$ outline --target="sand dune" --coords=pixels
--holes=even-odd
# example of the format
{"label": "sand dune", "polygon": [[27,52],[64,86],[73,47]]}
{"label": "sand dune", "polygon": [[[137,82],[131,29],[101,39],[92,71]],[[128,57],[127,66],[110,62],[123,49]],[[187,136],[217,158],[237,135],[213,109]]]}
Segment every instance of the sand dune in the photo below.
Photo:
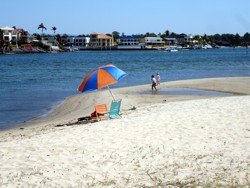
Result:
{"label": "sand dune", "polygon": [[[0,146],[0,187],[14,187],[41,186],[66,187],[70,186],[87,187],[121,187],[180,186],[249,186],[250,178],[249,174],[250,154],[250,100],[249,91],[246,87],[249,83],[250,78],[222,78],[218,79],[207,79],[166,83],[162,84],[161,87],[188,87],[219,90],[241,94],[230,97],[180,96],[139,95],[134,92],[146,90],[149,86],[142,86],[118,89],[114,93],[118,98],[123,97],[123,114],[120,119],[108,120],[90,124],[56,127],[57,123],[72,121],[78,116],[85,115],[92,111],[92,103],[106,102],[108,103],[110,99],[107,92],[91,95],[78,95],[68,99],[50,115],[44,119],[35,120],[33,125],[22,130],[9,130],[1,133]],[[136,110],[129,110],[132,106],[136,106]],[[82,102],[86,97],[88,102]]]}

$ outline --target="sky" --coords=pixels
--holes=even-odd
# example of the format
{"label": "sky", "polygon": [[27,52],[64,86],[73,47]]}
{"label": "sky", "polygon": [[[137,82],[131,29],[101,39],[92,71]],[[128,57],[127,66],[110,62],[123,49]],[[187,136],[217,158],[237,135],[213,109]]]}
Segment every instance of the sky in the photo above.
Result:
{"label": "sky", "polygon": [[14,26],[25,29],[30,33],[42,33],[37,28],[40,23],[43,23],[47,30],[45,33],[49,34],[53,33],[51,29],[54,25],[57,29],[56,32],[61,34],[65,33],[71,35],[88,34],[93,32],[110,33],[117,31],[126,34],[145,34],[146,32],[163,33],[167,30],[177,33],[196,34],[216,34],[229,33],[234,34],[238,33],[242,35],[247,32],[250,32],[250,0],[22,0],[13,0],[9,1],[5,0],[0,2],[1,10],[0,27],[10,26]]}

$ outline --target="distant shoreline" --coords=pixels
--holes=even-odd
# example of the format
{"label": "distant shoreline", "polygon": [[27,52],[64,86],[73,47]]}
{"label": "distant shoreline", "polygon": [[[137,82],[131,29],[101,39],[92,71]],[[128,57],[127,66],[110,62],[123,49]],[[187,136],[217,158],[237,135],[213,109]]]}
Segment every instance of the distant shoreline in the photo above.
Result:
{"label": "distant shoreline", "polygon": [[[57,51],[47,51],[43,50],[33,51],[25,51],[20,49],[17,51],[13,50],[12,52],[2,53],[0,53],[0,55],[6,55],[25,54],[30,54],[49,53],[59,53],[66,52],[85,51],[166,51],[171,52],[171,49],[159,48],[122,48],[113,47],[109,48],[78,48],[80,49],[70,51],[69,49],[65,50]],[[232,47],[224,46],[220,46],[218,47],[214,47],[210,49],[202,49],[184,48],[178,48],[177,50],[179,51],[188,50],[192,51],[197,50],[205,50],[224,49],[250,49],[247,47],[242,46]]]}

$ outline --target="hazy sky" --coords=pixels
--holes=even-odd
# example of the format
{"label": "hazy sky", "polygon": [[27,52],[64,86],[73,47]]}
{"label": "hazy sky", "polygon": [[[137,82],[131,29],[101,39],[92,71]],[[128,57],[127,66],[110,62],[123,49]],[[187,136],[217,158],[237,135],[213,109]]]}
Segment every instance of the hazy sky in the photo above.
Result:
{"label": "hazy sky", "polygon": [[44,33],[52,33],[51,29],[52,25],[57,27],[57,32],[61,34],[65,33],[70,34],[87,34],[93,32],[111,33],[113,31],[119,31],[120,33],[131,34],[145,33],[147,32],[162,33],[167,30],[178,33],[196,34],[237,33],[241,35],[250,31],[250,0],[21,0],[6,0],[0,2],[1,10],[0,27],[9,26],[14,26],[21,27],[27,30],[31,33],[41,33],[36,29],[42,21],[48,30]]}

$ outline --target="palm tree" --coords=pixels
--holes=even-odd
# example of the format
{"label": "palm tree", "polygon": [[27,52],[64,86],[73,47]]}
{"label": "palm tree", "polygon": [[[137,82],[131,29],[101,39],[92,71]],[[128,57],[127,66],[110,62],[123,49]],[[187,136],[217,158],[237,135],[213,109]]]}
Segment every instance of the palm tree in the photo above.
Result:
{"label": "palm tree", "polygon": [[54,33],[54,35],[57,29],[54,25],[51,30],[53,30]]}
{"label": "palm tree", "polygon": [[47,29],[43,24],[42,22],[38,27],[38,29],[41,29],[42,31],[42,35],[43,33],[44,28],[46,31]]}

